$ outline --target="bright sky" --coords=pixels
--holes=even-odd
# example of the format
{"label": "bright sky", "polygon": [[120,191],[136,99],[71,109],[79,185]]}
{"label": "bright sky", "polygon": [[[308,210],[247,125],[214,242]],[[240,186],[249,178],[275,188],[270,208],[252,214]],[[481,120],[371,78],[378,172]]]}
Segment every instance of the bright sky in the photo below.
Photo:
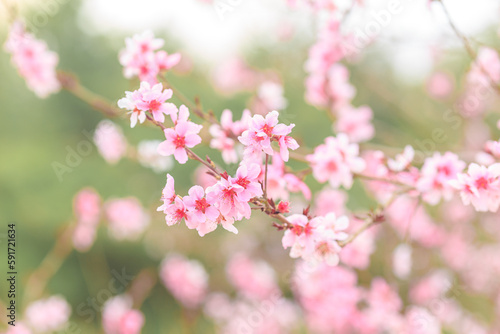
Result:
{"label": "bright sky", "polygon": [[[318,19],[307,10],[290,10],[286,4],[286,0],[214,0],[215,4],[225,6],[226,10],[217,10],[213,4],[207,4],[200,0],[85,0],[82,4],[78,24],[90,34],[108,34],[114,32],[130,35],[148,29],[159,32],[165,31],[183,43],[191,57],[203,62],[212,63],[220,62],[251,47],[255,40],[267,42],[271,45],[276,42],[277,31],[291,24],[295,30],[308,38],[313,38]],[[395,69],[406,81],[419,81],[425,78],[431,69],[433,53],[431,48],[422,48],[421,45],[437,45],[442,42],[443,34],[451,37],[450,41],[454,40],[439,2],[433,2],[429,7],[428,0],[365,0],[365,6],[355,8],[349,17],[346,28],[351,31],[365,33],[370,26],[379,25],[374,14],[387,10],[391,1],[399,2],[400,13],[390,15],[385,26],[381,27],[380,32],[369,36],[373,37],[386,48]],[[497,22],[500,14],[500,2],[496,0],[444,0],[457,26],[468,35],[473,35]],[[351,0],[333,0],[342,8],[349,6]],[[64,2],[60,0],[44,0],[37,3],[51,3]],[[23,0],[33,2],[37,0]]]}

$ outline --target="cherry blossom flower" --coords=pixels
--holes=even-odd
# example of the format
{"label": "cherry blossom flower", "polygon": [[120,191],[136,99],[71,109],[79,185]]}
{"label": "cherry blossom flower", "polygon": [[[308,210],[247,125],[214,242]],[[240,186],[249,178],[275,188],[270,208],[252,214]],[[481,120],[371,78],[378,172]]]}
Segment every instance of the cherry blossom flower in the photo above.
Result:
{"label": "cherry blossom flower", "polygon": [[130,78],[138,76],[140,80],[153,84],[157,83],[157,76],[163,71],[169,70],[180,62],[180,54],[176,53],[171,55],[164,51],[154,52],[163,46],[164,42],[162,39],[156,38],[151,31],[146,31],[141,34],[136,34],[131,38],[125,38],[126,48],[121,51],[119,55],[119,62],[124,66],[123,73],[126,78]]}
{"label": "cherry blossom flower", "polygon": [[71,314],[71,307],[63,297],[56,295],[48,298],[35,301],[28,305],[25,312],[26,322],[32,327],[41,332],[53,332],[63,330],[68,324],[69,318]]}
{"label": "cherry blossom flower", "polygon": [[256,197],[262,196],[263,192],[261,184],[257,181],[261,172],[261,167],[257,164],[247,164],[249,165],[242,164],[237,170],[235,178],[229,177],[229,181],[242,187],[244,189],[237,194],[240,201],[244,202],[248,202],[251,198]]}
{"label": "cherry blossom flower", "polygon": [[61,87],[56,74],[56,68],[59,61],[58,55],[48,49],[47,45],[44,41],[38,40],[31,34],[26,31],[24,25],[18,21],[11,26],[7,40],[4,45],[4,50],[12,55],[11,62],[15,66],[19,73],[26,81],[27,86],[40,98],[45,98],[50,95],[59,91]]}
{"label": "cherry blossom flower", "polygon": [[162,195],[161,199],[164,203],[159,207],[158,206],[157,211],[165,211],[168,205],[172,204],[176,198],[175,187],[175,181],[173,177],[169,174],[166,175],[167,180],[166,184],[163,190],[162,191]]}
{"label": "cherry blossom flower", "polygon": [[338,137],[327,137],[324,144],[320,145],[315,149],[314,154],[310,154],[306,158],[311,164],[313,171],[313,175],[317,181],[323,183],[328,181],[332,187],[337,188],[342,184],[347,190],[352,186],[353,180],[353,173],[359,173],[363,171],[365,167],[365,163],[363,159],[358,156],[360,147],[356,144],[350,144],[346,134],[338,134]]}
{"label": "cherry blossom flower", "polygon": [[133,92],[125,91],[126,97],[119,100],[117,104],[120,108],[128,110],[131,115],[130,122],[131,120],[131,128],[134,128],[136,126],[138,119],[141,124],[146,120],[147,117],[145,111],[138,108],[137,105],[142,99],[141,91],[137,90]]}
{"label": "cherry blossom flower", "polygon": [[226,272],[230,282],[235,286],[242,295],[251,300],[264,300],[271,297],[275,294],[279,294],[280,292],[277,284],[275,272],[269,264],[263,261],[256,261],[243,254],[235,254],[226,265]]}
{"label": "cherry blossom flower", "polygon": [[287,217],[288,222],[292,224],[291,228],[286,230],[282,239],[282,244],[285,249],[290,248],[290,257],[294,258],[303,257],[310,257],[314,253],[316,244],[315,241],[315,231],[321,219],[314,219],[310,220],[307,216],[300,214],[295,214]]}
{"label": "cherry blossom flower", "polygon": [[266,81],[261,83],[258,89],[257,95],[260,102],[263,103],[267,110],[265,111],[268,112],[274,110],[282,110],[286,108],[288,103],[284,95],[284,90],[282,85],[278,83],[270,81]]}
{"label": "cherry blossom flower", "polygon": [[189,260],[180,255],[173,254],[166,257],[162,262],[160,268],[160,276],[164,285],[171,294],[184,306],[191,309],[197,308],[203,301],[206,295],[208,286],[208,276],[202,265],[197,261],[193,260]]}
{"label": "cherry blossom flower", "polygon": [[338,241],[346,240],[348,236],[344,231],[349,225],[349,219],[345,216],[337,218],[335,213],[329,213],[325,216],[316,218],[321,220],[317,227],[316,232],[314,258],[320,261],[324,261],[333,267],[339,263],[339,255],[341,248],[338,243]]}
{"label": "cherry blossom flower", "polygon": [[355,142],[360,142],[369,140],[373,138],[375,131],[371,121],[373,117],[373,113],[370,107],[366,106],[362,106],[354,109],[352,106],[347,106],[339,110],[338,115],[338,119],[334,127],[335,131],[338,132],[344,133],[348,136],[350,141]]}
{"label": "cherry blossom flower", "polygon": [[200,186],[193,186],[189,191],[189,196],[183,197],[183,201],[188,211],[189,218],[186,222],[189,228],[196,228],[201,236],[202,236],[216,229],[217,225],[216,221],[219,216],[219,210],[215,208],[214,203],[207,200],[204,189]]}
{"label": "cherry blossom flower", "polygon": [[119,127],[114,123],[108,120],[104,120],[99,122],[96,128],[94,135],[94,142],[97,147],[100,154],[108,163],[112,165],[117,163],[122,157],[126,155],[127,149],[127,142],[120,127]]}
{"label": "cherry blossom flower", "polygon": [[173,203],[166,206],[164,212],[166,215],[165,219],[168,226],[171,226],[180,223],[182,219],[185,219],[188,226],[190,226],[190,223],[188,223],[187,208],[183,200],[179,197],[175,197]]}
{"label": "cherry blossom flower", "polygon": [[408,168],[411,164],[414,158],[415,154],[415,152],[412,146],[408,145],[406,145],[403,152],[404,153],[396,155],[395,159],[388,159],[387,164],[390,169],[395,172],[400,172]]}
{"label": "cherry blossom flower", "polygon": [[148,214],[144,210],[139,200],[134,197],[130,197],[128,198],[108,200],[105,204],[105,210],[108,221],[109,232],[112,237],[118,240],[136,240],[145,230],[149,224],[150,219]]}
{"label": "cherry blossom flower", "polygon": [[181,164],[185,164],[188,159],[186,148],[192,148],[202,142],[201,138],[198,134],[200,131],[202,126],[196,124],[189,121],[179,121],[174,128],[169,128],[164,130],[166,140],[161,143],[158,147],[158,152],[162,155],[167,156],[174,155],[175,159]]}
{"label": "cherry blossom flower", "polygon": [[443,99],[448,97],[452,92],[454,88],[454,84],[453,79],[450,75],[444,72],[436,72],[428,79],[427,84],[427,90],[430,96],[439,99]]}
{"label": "cherry blossom flower", "polygon": [[449,181],[456,178],[457,174],[463,170],[466,166],[465,162],[461,161],[455,153],[447,152],[443,155],[436,153],[431,157],[426,159],[421,171],[421,176],[417,184],[417,189],[423,193],[423,199],[430,204],[435,205],[443,198],[448,201],[453,197],[454,189],[449,185]]}
{"label": "cherry blossom flower", "polygon": [[254,115],[251,120],[249,129],[245,131],[238,138],[241,143],[246,146],[245,151],[245,156],[246,160],[259,160],[261,157],[261,151],[269,155],[273,155],[274,152],[271,146],[271,141],[276,140],[279,142],[280,148],[280,155],[284,161],[288,161],[288,148],[293,150],[298,148],[298,144],[290,137],[286,138],[287,136],[295,125],[293,123],[289,126],[282,124],[278,124],[278,119],[279,113],[276,111],[272,111],[264,117],[260,115]]}
{"label": "cherry blossom flower", "polygon": [[251,114],[249,110],[244,110],[240,121],[233,121],[233,113],[227,109],[222,112],[220,124],[221,125],[215,124],[210,127],[210,133],[213,138],[210,143],[210,147],[217,149],[221,151],[224,162],[228,163],[236,163],[238,160],[238,156],[236,148],[236,143],[234,139],[241,135],[247,128],[251,118]]}
{"label": "cherry blossom flower", "polygon": [[476,211],[485,212],[487,211],[496,212],[500,204],[500,164],[496,163],[488,167],[482,166],[473,163],[469,165],[467,173],[461,173],[457,175],[457,179],[449,181],[449,184],[454,188],[460,191],[461,198],[464,204],[468,205],[472,204]]}
{"label": "cherry blossom flower", "polygon": [[144,315],[138,310],[132,309],[133,302],[130,296],[126,295],[120,295],[108,299],[103,306],[102,319],[103,328],[106,334],[140,334],[145,321]]}
{"label": "cherry blossom flower", "polygon": [[243,59],[238,58],[224,59],[218,67],[217,65],[213,72],[212,77],[214,84],[218,91],[226,95],[231,95],[241,91],[250,91],[254,90],[258,83],[258,73],[247,65]]}
{"label": "cherry blossom flower", "polygon": [[159,83],[152,86],[147,82],[141,82],[138,97],[140,94],[140,99],[136,101],[136,106],[139,110],[144,111],[150,111],[156,121],[163,123],[165,119],[164,115],[169,115],[176,112],[177,108],[174,104],[170,103],[165,103],[165,101],[171,98],[173,94],[172,89],[167,89],[163,90],[163,85]]}
{"label": "cherry blossom flower", "polygon": [[77,219],[76,226],[73,232],[72,239],[75,249],[81,252],[85,252],[90,249],[95,240],[97,229],[99,223],[101,210],[101,199],[95,190],[88,188],[83,188],[75,197],[73,203],[75,218]]}

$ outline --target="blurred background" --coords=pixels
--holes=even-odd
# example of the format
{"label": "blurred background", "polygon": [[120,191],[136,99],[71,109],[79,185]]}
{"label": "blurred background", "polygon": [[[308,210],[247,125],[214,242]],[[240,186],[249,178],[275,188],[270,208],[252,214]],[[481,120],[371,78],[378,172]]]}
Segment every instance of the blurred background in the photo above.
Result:
{"label": "blurred background", "polygon": [[[100,228],[95,245],[86,253],[72,252],[48,284],[46,292],[63,295],[73,307],[72,320],[83,333],[100,333],[100,316],[90,319],[77,311],[77,307],[106,287],[113,269],[135,275],[145,268],[156,268],[167,253],[175,252],[199,260],[208,272],[210,290],[233,293],[225,275],[226,262],[234,252],[247,252],[270,263],[286,296],[293,294],[282,277],[294,268],[293,261],[281,245],[282,234],[274,230],[265,214],[236,224],[241,233],[234,235],[220,228],[200,239],[197,233],[182,226],[166,227],[163,213],[156,212],[165,182],[165,170],[157,172],[140,164],[132,153],[112,166],[104,160],[92,142],[92,150],[59,178],[53,163],[66,164],[67,154],[86,141],[105,117],[64,91],[45,99],[39,99],[30,91],[11,65],[8,54],[0,52],[0,99],[3,118],[0,124],[0,218],[3,249],[8,221],[17,223],[18,290],[22,293],[29,276],[40,264],[65,226],[74,222],[73,196],[84,187],[94,188],[104,200],[136,196],[150,215],[150,226],[137,241],[115,241],[105,228]],[[118,57],[126,37],[149,29],[165,40],[164,51],[182,53],[182,61],[169,75],[169,81],[192,100],[197,96],[204,107],[219,116],[224,109],[231,109],[238,118],[245,108],[255,108],[259,85],[229,91],[231,78],[225,78],[224,65],[238,60],[261,77],[281,83],[287,106],[280,116],[285,123],[296,123],[293,134],[304,147],[314,147],[333,131],[327,113],[307,104],[304,98],[305,64],[308,52],[327,16],[310,10],[290,8],[284,1],[241,1],[222,14],[213,3],[193,0],[175,1],[134,1],[60,0],[56,1],[19,1],[19,9],[29,29],[60,55],[59,69],[75,72],[84,86],[114,102],[124,95],[124,91],[136,89],[138,81],[124,79]],[[376,135],[365,148],[386,148],[389,155],[400,153],[407,144],[428,154],[424,142],[436,127],[444,129],[447,139],[431,150],[452,150],[466,140],[479,142],[488,136],[498,137],[495,117],[487,116],[487,125],[464,121],[458,130],[451,129],[442,116],[461,96],[470,60],[451,30],[438,3],[417,0],[402,4],[403,12],[392,20],[361,53],[347,65],[351,72],[350,81],[358,89],[353,103],[372,107]],[[215,325],[199,312],[195,313],[196,321],[186,327],[180,306],[161,284],[157,284],[140,309],[147,317],[143,333],[215,333]],[[498,1],[472,1],[450,1],[449,10],[459,28],[480,45],[498,46]],[[113,120],[122,130],[130,146],[135,148],[142,140],[162,140],[162,133],[147,125],[130,128],[128,116]],[[168,172],[175,177],[177,193],[185,193],[195,182],[197,165],[193,162],[183,165],[166,162]],[[386,1],[366,1],[365,6],[354,9],[346,20],[346,31],[360,29],[374,11],[387,6]],[[428,91],[429,80],[437,70],[451,77],[451,92],[446,99],[433,98]],[[366,211],[376,205],[357,181],[349,193],[348,209]],[[391,270],[383,260],[384,246],[374,253],[370,267],[359,272],[360,281]],[[218,153],[204,144],[194,150],[201,156],[208,154],[218,164],[234,174],[237,165],[225,165]],[[492,316],[486,298],[464,299],[488,319]],[[2,45],[7,35],[7,11],[0,5],[0,41]],[[483,138],[467,138],[467,127],[481,126]],[[308,177],[306,181],[314,192],[322,187]],[[306,207],[309,203],[298,195],[291,200]],[[350,1],[338,2],[341,11],[348,10]],[[289,166],[300,169],[306,165],[292,161]],[[26,303],[19,297],[20,316]],[[6,303],[3,282],[0,300]],[[206,128],[202,135],[208,140]]]}

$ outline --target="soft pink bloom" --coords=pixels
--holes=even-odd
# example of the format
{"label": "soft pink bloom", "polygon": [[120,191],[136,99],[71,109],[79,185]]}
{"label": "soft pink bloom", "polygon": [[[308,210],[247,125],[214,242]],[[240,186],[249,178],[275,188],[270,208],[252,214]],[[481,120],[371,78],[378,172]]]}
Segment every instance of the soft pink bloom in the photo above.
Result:
{"label": "soft pink bloom", "polygon": [[112,237],[118,240],[136,240],[145,230],[149,224],[150,219],[148,214],[146,213],[138,199],[134,197],[130,197],[128,198],[108,200],[105,204],[105,211],[108,222],[109,232]]}
{"label": "soft pink bloom", "polygon": [[71,312],[71,307],[63,297],[59,296],[51,296],[51,297],[33,302],[27,306],[25,313],[26,321],[31,327],[41,332],[53,332],[61,330],[67,326]]}
{"label": "soft pink bloom", "polygon": [[212,75],[214,86],[221,92],[227,95],[231,95],[241,91],[250,91],[254,90],[258,82],[258,73],[247,65],[242,59],[236,58],[235,58],[222,61],[220,65],[216,67]]}
{"label": "soft pink bloom", "polygon": [[157,77],[161,72],[169,70],[179,63],[181,56],[177,53],[170,55],[164,51],[155,51],[162,47],[164,43],[163,39],[156,38],[151,31],[146,31],[141,34],[136,34],[131,38],[125,38],[126,48],[121,51],[119,55],[119,62],[124,66],[123,73],[126,78],[131,78],[137,76],[141,80],[153,84],[157,83]]}
{"label": "soft pink bloom", "polygon": [[447,97],[453,92],[454,86],[454,79],[448,74],[444,72],[436,72],[428,79],[427,84],[427,91],[429,95],[433,97],[438,99],[442,99]]}
{"label": "soft pink bloom", "polygon": [[303,262],[298,262],[295,271],[293,279],[293,290],[304,311],[306,321],[310,330],[316,333],[350,333],[355,332],[353,326],[359,322],[359,313],[357,306],[361,299],[361,290],[357,286],[357,277],[354,271],[339,266],[333,267],[322,263],[314,264]]}
{"label": "soft pink bloom", "polygon": [[[284,162],[279,155],[274,155],[272,159],[272,164],[268,165],[268,176],[267,191],[268,197],[277,200],[277,199],[288,200],[289,198],[289,192],[301,192],[307,200],[310,200],[312,195],[310,190],[306,183],[295,174],[285,172],[285,166]],[[261,178],[262,183],[264,180],[264,172],[262,171]]]}
{"label": "soft pink bloom", "polygon": [[332,187],[337,188],[341,185],[348,189],[352,186],[353,180],[353,173],[359,173],[363,171],[365,167],[365,163],[363,159],[359,157],[359,148],[357,144],[350,144],[346,134],[340,134],[336,137],[327,137],[324,144],[319,145],[314,152],[306,157],[311,164],[313,171],[313,175],[317,181],[323,183],[328,181]]}
{"label": "soft pink bloom", "polygon": [[[375,236],[372,229],[364,232],[347,245],[343,247],[342,251],[340,254],[340,260],[343,264],[353,268],[366,269],[370,264],[370,257],[376,249],[375,244]],[[351,218],[352,223],[347,232],[350,233],[359,228],[363,222],[355,218]]]}
{"label": "soft pink bloom", "polygon": [[215,208],[214,203],[205,198],[205,190],[200,186],[193,186],[189,191],[189,195],[182,198],[188,212],[187,214],[189,218],[185,221],[189,228],[196,228],[200,235],[202,236],[216,229],[217,225],[216,221],[219,216],[219,210]]}
{"label": "soft pink bloom", "polygon": [[397,292],[382,278],[377,277],[372,280],[370,291],[369,291],[367,300],[370,306],[371,307],[380,311],[387,312],[387,313],[400,311],[402,307],[402,302]]}
{"label": "soft pink bloom", "polygon": [[238,254],[233,256],[226,266],[226,272],[230,281],[237,289],[239,293],[248,298],[254,300],[264,300],[271,297],[274,294],[279,294],[279,288],[277,284],[275,272],[269,264],[263,261],[255,261],[243,254]]}
{"label": "soft pink bloom", "polygon": [[73,203],[73,210],[76,218],[78,222],[87,225],[97,225],[100,219],[101,203],[101,199],[98,193],[94,189],[90,188],[84,188],[77,193],[74,198]]}
{"label": "soft pink bloom", "polygon": [[172,204],[166,205],[164,210],[166,223],[169,227],[170,226],[180,223],[184,218],[188,226],[192,225],[188,222],[187,208],[183,200],[179,197],[175,197],[175,198]]}
{"label": "soft pink bloom", "polygon": [[165,102],[172,97],[173,93],[171,89],[167,89],[163,90],[163,85],[159,83],[152,86],[147,82],[141,82],[139,91],[141,96],[140,100],[136,101],[136,106],[139,110],[144,111],[148,111],[152,114],[154,119],[159,122],[163,123],[165,119],[164,115],[169,115],[173,113],[177,112],[177,108],[174,104]]}
{"label": "soft pink bloom", "polygon": [[176,197],[175,188],[175,181],[173,177],[169,174],[166,175],[167,180],[166,184],[163,190],[162,191],[162,195],[161,199],[164,203],[159,207],[158,206],[157,211],[165,211],[168,205],[172,204],[174,201]]}
{"label": "soft pink bloom", "polygon": [[330,188],[325,188],[317,194],[314,202],[316,206],[314,212],[316,215],[323,216],[331,212],[332,212],[339,216],[345,214],[345,205],[347,200],[347,196],[345,192],[339,190],[335,190]]}
{"label": "soft pink bloom", "polygon": [[342,249],[337,242],[340,241],[346,240],[348,236],[344,231],[349,225],[349,221],[346,216],[336,217],[335,213],[329,213],[325,216],[316,218],[321,220],[316,230],[315,249],[313,256],[316,260],[323,261],[332,266],[339,264],[339,254]]}
{"label": "soft pink bloom", "polygon": [[404,330],[404,334],[440,334],[442,333],[440,321],[426,309],[421,307],[412,306],[406,310],[406,327]]}
{"label": "soft pink bloom", "polygon": [[310,219],[304,215],[300,214],[295,214],[287,217],[288,222],[292,224],[291,228],[286,230],[282,239],[282,244],[285,249],[290,248],[290,256],[293,258],[304,257],[310,258],[313,253],[314,253],[316,244],[315,241],[315,237],[316,229],[320,223],[320,219]]}
{"label": "soft pink bloom", "polygon": [[169,128],[164,130],[166,140],[161,143],[158,147],[158,152],[162,155],[167,156],[174,155],[175,159],[181,164],[185,164],[188,159],[186,148],[192,148],[202,142],[201,138],[198,134],[200,131],[202,126],[196,124],[189,121],[179,121],[174,128]]}
{"label": "soft pink bloom", "polygon": [[332,66],[329,70],[328,75],[328,84],[326,89],[329,96],[332,100],[332,105],[334,109],[338,109],[344,107],[349,104],[354,97],[356,92],[355,87],[349,83],[349,73],[348,69],[341,64],[337,63]]}
{"label": "soft pink bloom", "polygon": [[415,284],[411,288],[409,292],[410,299],[412,303],[420,305],[425,306],[429,303],[440,298],[444,297],[445,293],[450,289],[453,283],[449,273],[443,270],[439,270],[432,273],[420,280]]}
{"label": "soft pink bloom", "polygon": [[114,123],[108,120],[104,120],[99,122],[96,128],[94,135],[94,142],[97,147],[99,152],[104,159],[110,164],[116,164],[122,157],[126,155],[127,149],[127,142],[125,137],[120,127],[119,127]]}
{"label": "soft pink bloom", "polygon": [[468,81],[481,81],[489,83],[491,81],[494,83],[498,83],[500,80],[500,59],[498,53],[494,49],[486,47],[480,47],[478,51],[476,61],[472,64],[471,69],[468,75]]}
{"label": "soft pink bloom", "polygon": [[371,122],[373,115],[371,108],[367,106],[361,106],[356,108],[349,105],[338,110],[338,118],[334,127],[336,132],[345,133],[352,142],[358,142],[367,141],[373,138],[375,130]]}
{"label": "soft pink bloom", "polygon": [[249,219],[251,214],[251,209],[247,201],[242,201],[238,195],[246,190],[244,187],[223,178],[213,186],[206,189],[207,197],[219,210],[221,214],[220,220],[219,221],[225,229],[237,234],[237,229],[233,226],[234,220],[240,220],[244,217]]}
{"label": "soft pink bloom", "polygon": [[389,169],[393,171],[394,172],[400,172],[409,168],[414,158],[415,154],[415,152],[412,146],[408,145],[406,145],[403,152],[404,153],[396,155],[395,159],[388,159],[387,166],[388,164]]}
{"label": "soft pink bloom", "polygon": [[217,149],[221,151],[224,162],[228,163],[236,163],[238,160],[238,155],[236,149],[236,142],[234,138],[236,138],[241,135],[244,131],[248,129],[248,125],[251,118],[251,113],[247,109],[243,111],[242,119],[239,121],[233,121],[233,113],[227,109],[222,112],[220,124],[221,125],[215,124],[210,127],[210,133],[213,138],[210,143],[210,147]]}
{"label": "soft pink bloom", "polygon": [[45,42],[37,39],[31,34],[26,31],[24,25],[18,21],[12,25],[6,42],[4,45],[4,50],[12,55],[11,62],[16,67],[20,74],[26,81],[27,86],[40,98],[44,98],[60,90],[60,84],[57,78],[56,69],[59,59],[57,54],[49,50]]}
{"label": "soft pink bloom", "polygon": [[24,324],[16,320],[15,326],[8,326],[8,327],[7,331],[2,334],[32,334],[32,331]]}
{"label": "soft pink bloom", "polygon": [[412,250],[411,246],[405,243],[402,243],[395,248],[392,255],[392,265],[395,276],[401,279],[406,279],[411,272],[412,266]]}
{"label": "soft pink bloom", "polygon": [[277,210],[281,213],[286,213],[290,212],[290,203],[287,201],[280,201],[278,205]]}
{"label": "soft pink bloom", "polygon": [[136,126],[138,119],[141,124],[146,120],[147,117],[145,111],[138,108],[137,105],[142,99],[141,91],[137,90],[132,92],[127,91],[125,92],[126,96],[118,101],[117,104],[120,108],[128,110],[131,115],[130,122],[131,120],[131,128],[134,128]]}
{"label": "soft pink bloom", "polygon": [[95,240],[97,228],[100,219],[101,207],[101,198],[92,188],[84,188],[74,197],[73,206],[76,220],[76,225],[72,237],[73,244],[76,250],[83,252],[89,250]]}
{"label": "soft pink bloom", "polygon": [[487,211],[496,212],[500,204],[500,164],[496,163],[488,167],[482,166],[481,166],[474,163],[470,164],[466,173],[457,174],[457,179],[449,181],[449,184],[456,189],[459,190],[462,200],[465,205],[473,205],[476,211],[485,212]]}
{"label": "soft pink bloom", "polygon": [[145,321],[144,315],[138,310],[132,308],[133,303],[131,298],[127,295],[121,295],[109,298],[103,306],[102,321],[103,327],[106,334],[140,334]]}
{"label": "soft pink bloom", "polygon": [[417,188],[423,195],[423,199],[430,204],[435,205],[443,198],[445,200],[450,200],[453,196],[454,190],[449,183],[450,180],[456,179],[458,173],[460,173],[466,166],[465,162],[461,161],[456,154],[447,151],[445,154],[435,153],[432,157],[426,158],[421,171],[421,176],[417,184]]}
{"label": "soft pink bloom", "polygon": [[298,146],[297,142],[292,138],[287,136],[295,125],[293,124],[287,126],[283,124],[278,124],[278,117],[279,113],[276,111],[272,111],[264,117],[260,115],[254,115],[251,120],[248,130],[244,131],[238,138],[241,143],[246,146],[245,151],[245,158],[248,160],[260,160],[262,152],[272,156],[274,152],[271,146],[271,141],[278,141],[280,148],[280,155],[284,161],[288,161],[288,148],[295,150]]}
{"label": "soft pink bloom", "polygon": [[245,202],[249,202],[253,198],[262,196],[263,192],[261,184],[257,181],[261,172],[261,167],[257,164],[254,163],[250,164],[242,164],[237,170],[235,178],[229,177],[229,181],[242,187],[244,189],[237,194],[240,201]]}
{"label": "soft pink bloom", "polygon": [[257,94],[259,101],[263,103],[267,110],[267,112],[274,110],[282,110],[286,108],[288,103],[284,95],[284,90],[282,84],[271,81],[265,81],[259,85]]}
{"label": "soft pink bloom", "polygon": [[160,276],[164,285],[171,294],[184,306],[191,309],[196,308],[202,303],[207,293],[208,281],[208,276],[202,265],[197,261],[193,260],[189,260],[180,255],[175,254],[166,257],[161,264],[160,269]]}

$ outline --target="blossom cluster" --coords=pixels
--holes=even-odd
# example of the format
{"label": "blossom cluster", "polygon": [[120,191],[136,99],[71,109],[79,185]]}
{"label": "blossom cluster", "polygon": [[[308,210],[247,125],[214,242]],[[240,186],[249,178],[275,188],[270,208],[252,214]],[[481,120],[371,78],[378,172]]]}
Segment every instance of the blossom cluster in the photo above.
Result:
{"label": "blossom cluster", "polygon": [[56,68],[59,60],[58,55],[54,52],[49,50],[45,41],[39,40],[25,30],[24,25],[20,22],[15,22],[12,26],[7,40],[4,46],[5,51],[12,55],[11,61],[25,80],[29,88],[34,91],[38,97],[43,98],[59,91],[60,85],[56,73]]}

